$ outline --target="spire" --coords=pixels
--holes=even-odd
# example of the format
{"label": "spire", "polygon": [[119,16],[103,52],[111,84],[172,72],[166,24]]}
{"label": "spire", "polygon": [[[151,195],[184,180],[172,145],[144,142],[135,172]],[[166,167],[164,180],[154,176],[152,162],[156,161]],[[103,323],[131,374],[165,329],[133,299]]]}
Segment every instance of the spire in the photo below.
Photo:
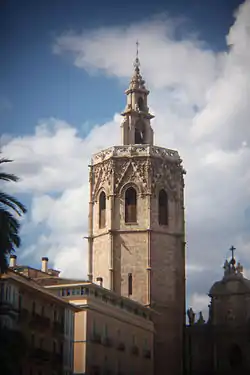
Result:
{"label": "spire", "polygon": [[137,39],[136,46],[136,58],[134,64],[135,71],[136,70],[140,71],[139,70],[140,66],[139,55],[139,43]]}
{"label": "spire", "polygon": [[147,91],[145,87],[145,82],[142,78],[141,74],[140,73],[140,69],[139,50],[139,43],[137,40],[136,45],[136,56],[133,66],[134,64],[134,72],[130,82],[129,90],[131,90],[138,89]]}
{"label": "spire", "polygon": [[130,82],[129,87],[125,92],[127,96],[127,101],[125,110],[121,114],[124,118],[121,126],[122,130],[122,141],[124,145],[131,144],[153,144],[153,131],[150,124],[150,120],[154,117],[149,111],[147,103],[147,99],[149,92],[145,86],[145,82],[142,78],[140,71],[139,48],[139,43],[137,40],[136,45],[136,56],[134,62],[134,71]]}

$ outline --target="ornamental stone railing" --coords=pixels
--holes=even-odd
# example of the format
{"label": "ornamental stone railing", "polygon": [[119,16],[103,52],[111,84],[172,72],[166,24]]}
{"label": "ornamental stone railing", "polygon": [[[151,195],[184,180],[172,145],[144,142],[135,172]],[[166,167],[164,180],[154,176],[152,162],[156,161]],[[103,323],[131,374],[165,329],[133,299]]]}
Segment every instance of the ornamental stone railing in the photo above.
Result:
{"label": "ornamental stone railing", "polygon": [[177,151],[175,150],[165,148],[151,145],[124,145],[122,146],[114,146],[107,149],[101,151],[97,153],[92,156],[91,164],[94,165],[102,162],[113,157],[129,157],[133,156],[140,157],[150,156],[155,157],[164,158],[174,162],[181,163],[180,157]]}

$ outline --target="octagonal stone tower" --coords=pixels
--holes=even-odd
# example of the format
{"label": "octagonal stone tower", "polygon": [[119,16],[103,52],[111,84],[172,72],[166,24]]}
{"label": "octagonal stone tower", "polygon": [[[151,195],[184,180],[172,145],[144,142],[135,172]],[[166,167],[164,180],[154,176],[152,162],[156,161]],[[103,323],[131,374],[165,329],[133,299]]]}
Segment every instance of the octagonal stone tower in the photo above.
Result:
{"label": "octagonal stone tower", "polygon": [[124,119],[121,126],[123,146],[115,146],[93,155],[90,167],[89,179],[90,189],[89,218],[89,281],[96,282],[102,278],[103,286],[119,294],[133,299],[152,308],[155,327],[155,348],[154,353],[155,375],[161,374],[180,375],[182,370],[183,338],[183,331],[185,319],[185,241],[184,218],[184,201],[183,194],[184,186],[182,161],[177,151],[155,146],[153,142],[153,132],[150,121],[154,116],[150,115],[147,103],[148,92],[140,73],[139,60],[137,55],[134,66],[134,73],[127,91],[127,106],[122,115]]}

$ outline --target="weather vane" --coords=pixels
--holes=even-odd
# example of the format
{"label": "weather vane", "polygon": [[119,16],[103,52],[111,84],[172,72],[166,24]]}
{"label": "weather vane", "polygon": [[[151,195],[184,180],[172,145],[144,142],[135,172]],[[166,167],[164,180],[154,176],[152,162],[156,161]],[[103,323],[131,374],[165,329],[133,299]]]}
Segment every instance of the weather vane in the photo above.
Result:
{"label": "weather vane", "polygon": [[136,46],[136,57],[134,65],[135,68],[139,69],[140,64],[139,57],[139,43],[137,39]]}
{"label": "weather vane", "polygon": [[139,43],[137,39],[136,46],[136,58],[138,58],[139,52]]}

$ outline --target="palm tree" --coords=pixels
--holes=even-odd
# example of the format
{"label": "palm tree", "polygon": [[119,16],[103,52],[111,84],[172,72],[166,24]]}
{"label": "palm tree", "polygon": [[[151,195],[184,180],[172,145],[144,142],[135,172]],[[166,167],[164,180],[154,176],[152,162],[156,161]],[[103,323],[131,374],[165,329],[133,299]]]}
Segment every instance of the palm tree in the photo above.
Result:
{"label": "palm tree", "polygon": [[[17,217],[18,215],[19,217],[27,211],[24,205],[15,198],[0,190],[0,272],[2,273],[6,271],[8,267],[7,257],[13,252],[20,246],[21,242],[19,234],[20,224]],[[11,174],[0,171],[0,181],[16,182],[20,179],[13,174]],[[0,167],[5,163],[12,162],[12,160],[0,158]]]}

